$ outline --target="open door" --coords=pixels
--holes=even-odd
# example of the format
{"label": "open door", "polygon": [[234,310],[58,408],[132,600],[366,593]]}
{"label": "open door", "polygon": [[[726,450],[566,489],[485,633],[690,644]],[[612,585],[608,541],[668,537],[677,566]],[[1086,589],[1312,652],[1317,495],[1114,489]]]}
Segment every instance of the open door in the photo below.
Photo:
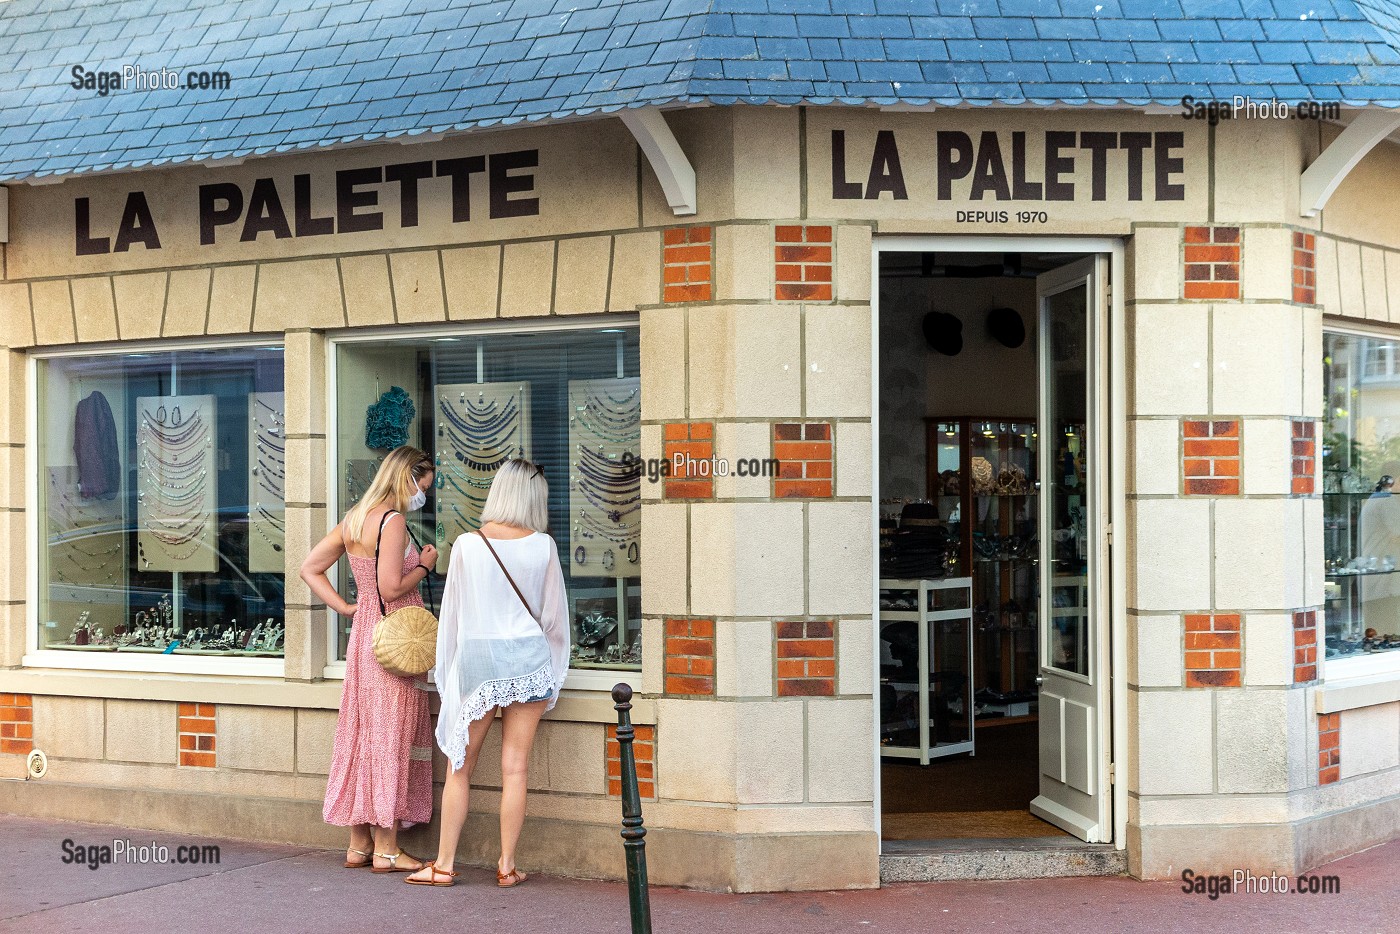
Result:
{"label": "open door", "polygon": [[1103,726],[1108,713],[1108,591],[1106,585],[1106,522],[1100,514],[1107,500],[1107,394],[1102,365],[1106,337],[1107,257],[1093,256],[1038,276],[1036,289],[1040,323],[1040,498],[1039,793],[1030,806],[1032,813],[1091,843],[1111,839],[1109,776]]}

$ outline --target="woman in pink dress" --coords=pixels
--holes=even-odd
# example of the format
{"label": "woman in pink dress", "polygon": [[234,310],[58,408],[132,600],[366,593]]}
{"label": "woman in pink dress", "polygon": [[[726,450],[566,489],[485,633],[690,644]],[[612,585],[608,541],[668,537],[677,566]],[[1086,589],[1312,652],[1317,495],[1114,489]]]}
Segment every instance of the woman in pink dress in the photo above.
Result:
{"label": "woman in pink dress", "polygon": [[[397,828],[430,821],[432,810],[432,737],[428,696],[412,679],[391,674],[378,664],[372,649],[372,630],[381,617],[381,597],[387,613],[408,605],[423,606],[417,587],[431,574],[438,554],[430,544],[420,552],[411,542],[403,512],[422,508],[434,478],[434,466],[429,454],[407,445],[393,450],[384,460],[367,492],[345,517],[307,556],[300,574],[317,597],[340,614],[353,617],[341,703],[323,812],[326,823],[352,828],[344,866],[348,868],[371,867],[377,873],[417,871],[424,864],[397,847]],[[347,554],[357,587],[358,604],[348,604],[331,585],[325,572]]]}

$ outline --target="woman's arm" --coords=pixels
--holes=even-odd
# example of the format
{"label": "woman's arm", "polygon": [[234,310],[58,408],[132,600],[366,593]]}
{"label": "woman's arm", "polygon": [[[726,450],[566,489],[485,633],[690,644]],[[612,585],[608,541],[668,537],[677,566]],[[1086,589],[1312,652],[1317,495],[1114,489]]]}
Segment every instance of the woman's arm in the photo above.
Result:
{"label": "woman's arm", "polygon": [[429,575],[429,569],[422,564],[403,574],[404,557],[408,544],[406,520],[401,514],[396,513],[391,515],[380,531],[377,577],[381,597],[387,603],[401,598],[416,588]]}
{"label": "woman's arm", "polygon": [[338,614],[353,617],[357,604],[350,604],[342,598],[331,584],[326,574],[327,570],[336,563],[345,552],[340,525],[339,524],[313,548],[300,567],[300,576],[319,599]]}
{"label": "woman's arm", "polygon": [[[556,546],[551,538],[549,565],[546,572],[540,623],[550,649],[556,691],[562,687],[568,671],[571,647],[571,629],[564,578]],[[553,707],[554,699],[549,706]]]}

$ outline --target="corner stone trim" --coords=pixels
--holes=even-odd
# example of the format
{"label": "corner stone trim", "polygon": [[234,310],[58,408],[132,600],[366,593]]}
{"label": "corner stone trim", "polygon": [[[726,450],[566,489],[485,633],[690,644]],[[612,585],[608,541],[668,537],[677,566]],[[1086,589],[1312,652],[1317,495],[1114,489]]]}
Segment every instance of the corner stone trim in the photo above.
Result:
{"label": "corner stone trim", "polygon": [[27,755],[33,750],[33,725],[32,694],[0,694],[0,753]]}
{"label": "corner stone trim", "polygon": [[1238,300],[1240,296],[1241,245],[1239,228],[1222,226],[1189,226],[1184,229],[1184,298],[1188,300],[1201,299]]}
{"label": "corner stone trim", "polygon": [[[644,799],[655,799],[655,727],[651,725],[635,725],[633,748],[637,774],[639,796]],[[607,793],[610,797],[621,797],[621,765],[620,744],[617,738],[617,726],[608,724],[605,733],[605,758]]]}
{"label": "corner stone trim", "polygon": [[1240,421],[1235,420],[1182,419],[1183,453],[1183,488],[1185,495],[1239,495],[1241,462]]}
{"label": "corner stone trim", "polygon": [[670,227],[663,233],[663,301],[667,303],[698,301],[708,301],[712,298],[713,268],[713,228],[709,226]]}
{"label": "corner stone trim", "polygon": [[776,623],[776,692],[778,696],[831,696],[835,695],[836,662],[835,639],[835,621],[784,621]]}
{"label": "corner stone trim", "polygon": [[664,690],[667,695],[713,696],[715,687],[715,625],[712,619],[666,619],[665,624],[665,643],[664,647],[665,665]]}
{"label": "corner stone trim", "polygon": [[179,703],[178,708],[179,766],[216,768],[216,707],[212,704]]}
{"label": "corner stone trim", "polygon": [[831,226],[778,225],[775,229],[775,300],[780,301],[831,301],[833,297],[833,238]]}
{"label": "corner stone trim", "polygon": [[1185,627],[1184,653],[1185,687],[1239,687],[1242,683],[1242,647],[1240,614],[1188,614],[1184,617]]}
{"label": "corner stone trim", "polygon": [[1318,781],[1320,785],[1335,783],[1340,780],[1340,713],[1318,715],[1319,757]]}
{"label": "corner stone trim", "polygon": [[772,452],[778,463],[778,471],[773,483],[773,496],[778,499],[809,498],[831,498],[833,494],[833,470],[834,466],[833,427],[829,422],[812,423],[779,423],[774,425]]}

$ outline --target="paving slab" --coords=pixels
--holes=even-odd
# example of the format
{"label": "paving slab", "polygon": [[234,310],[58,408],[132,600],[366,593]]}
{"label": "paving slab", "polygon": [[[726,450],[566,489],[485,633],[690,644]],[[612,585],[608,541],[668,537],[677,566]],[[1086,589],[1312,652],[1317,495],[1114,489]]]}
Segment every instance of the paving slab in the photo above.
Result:
{"label": "paving slab", "polygon": [[[339,934],[358,931],[463,931],[525,934],[628,934],[626,885],[537,875],[517,889],[500,890],[486,870],[466,869],[455,887],[430,889],[405,885],[401,876],[342,869],[343,852],[174,835],[0,815],[0,934],[46,932],[117,934],[292,932]],[[1144,883],[1123,877],[892,884],[876,891],[735,895],[657,888],[652,891],[654,931],[659,934],[879,932],[883,934],[978,931],[1053,932],[1135,931],[1333,932],[1392,932],[1400,927],[1400,847],[1400,840],[1319,868],[1316,873],[1339,877],[1341,894],[1233,894],[1217,898],[1183,893],[1179,882]],[[95,870],[63,861],[63,843],[110,845],[117,838],[166,846],[218,844],[218,865],[103,864]]]}

